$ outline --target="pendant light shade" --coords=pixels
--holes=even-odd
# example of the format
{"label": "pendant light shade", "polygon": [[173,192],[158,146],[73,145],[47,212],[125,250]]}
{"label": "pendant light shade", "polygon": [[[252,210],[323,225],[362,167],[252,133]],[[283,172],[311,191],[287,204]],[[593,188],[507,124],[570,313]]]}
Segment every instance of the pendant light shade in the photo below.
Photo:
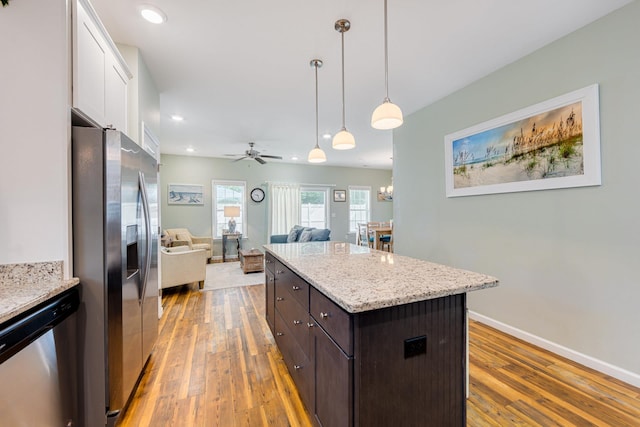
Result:
{"label": "pendant light shade", "polygon": [[340,150],[355,149],[355,137],[346,129],[345,110],[345,106],[344,61],[344,33],[350,29],[350,21],[345,19],[341,19],[336,22],[334,28],[341,34],[342,68],[342,128],[334,137],[332,143],[333,149]]}
{"label": "pendant light shade", "polygon": [[403,124],[403,117],[401,109],[397,105],[392,103],[389,99],[385,99],[382,104],[375,109],[372,115],[371,124],[373,128],[383,130],[393,129]]}
{"label": "pendant light shade", "polygon": [[319,147],[318,134],[318,68],[322,66],[323,62],[319,59],[312,59],[310,65],[315,69],[315,102],[316,124],[315,130],[316,144],[314,148],[310,152],[308,156],[308,162],[313,163],[322,163],[327,161],[326,156],[323,150]]}
{"label": "pendant light shade", "polygon": [[387,0],[384,0],[384,44],[385,66],[385,97],[382,104],[377,107],[372,114],[371,124],[372,128],[384,130],[393,129],[403,124],[403,117],[401,109],[390,101],[388,94],[388,48],[387,25]]}
{"label": "pendant light shade", "polygon": [[310,152],[308,156],[308,162],[313,163],[322,163],[327,161],[326,156],[324,152],[321,148],[317,147],[314,147]]}
{"label": "pendant light shade", "polygon": [[334,136],[332,143],[332,148],[339,150],[344,150],[351,149],[355,147],[355,139],[353,135],[344,128]]}

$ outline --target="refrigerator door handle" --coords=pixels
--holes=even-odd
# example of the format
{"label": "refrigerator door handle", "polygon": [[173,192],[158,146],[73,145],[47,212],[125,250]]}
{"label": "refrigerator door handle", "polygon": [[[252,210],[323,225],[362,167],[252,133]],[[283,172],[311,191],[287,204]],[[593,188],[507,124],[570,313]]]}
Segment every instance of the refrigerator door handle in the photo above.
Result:
{"label": "refrigerator door handle", "polygon": [[151,230],[150,215],[146,185],[143,172],[139,171],[139,185],[144,215],[146,243],[146,255],[144,263],[144,274],[142,282],[142,290],[139,296],[139,303],[142,303],[146,290],[150,268],[152,252],[152,241]]}

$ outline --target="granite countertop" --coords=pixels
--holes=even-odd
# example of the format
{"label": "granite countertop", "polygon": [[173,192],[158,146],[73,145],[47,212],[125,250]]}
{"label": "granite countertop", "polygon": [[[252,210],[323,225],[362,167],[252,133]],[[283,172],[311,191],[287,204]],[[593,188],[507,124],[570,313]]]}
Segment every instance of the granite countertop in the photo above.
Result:
{"label": "granite countertop", "polygon": [[0,265],[0,324],[5,322],[47,300],[79,284],[79,279],[75,278],[63,280],[62,261],[32,263]]}
{"label": "granite countertop", "polygon": [[409,257],[375,250],[365,247],[342,242],[318,242],[263,245],[265,249],[348,312],[355,313],[473,291],[497,286],[499,282],[496,278],[484,274],[476,273]]}

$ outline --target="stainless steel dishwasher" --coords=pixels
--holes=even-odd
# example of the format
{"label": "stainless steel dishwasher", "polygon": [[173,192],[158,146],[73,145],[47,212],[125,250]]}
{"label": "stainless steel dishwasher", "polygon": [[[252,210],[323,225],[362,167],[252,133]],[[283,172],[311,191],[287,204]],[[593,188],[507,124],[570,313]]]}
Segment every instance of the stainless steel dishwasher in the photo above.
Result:
{"label": "stainless steel dishwasher", "polygon": [[77,354],[75,313],[79,304],[78,288],[72,288],[59,295],[0,325],[0,424],[8,426],[69,427],[77,425],[78,402],[77,395]]}

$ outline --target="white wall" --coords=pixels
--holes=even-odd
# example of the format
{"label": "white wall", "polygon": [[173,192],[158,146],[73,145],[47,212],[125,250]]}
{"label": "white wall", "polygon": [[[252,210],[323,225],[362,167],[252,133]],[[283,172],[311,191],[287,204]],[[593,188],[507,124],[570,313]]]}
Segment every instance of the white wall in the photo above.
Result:
{"label": "white wall", "polygon": [[[401,225],[394,234],[396,252],[494,275],[502,281],[499,288],[470,293],[469,308],[489,317],[625,371],[636,380],[640,378],[640,285],[638,270],[640,255],[640,204],[638,170],[640,147],[638,127],[640,115],[640,25],[640,2],[633,3],[407,117],[404,126],[394,132],[395,221]],[[602,186],[455,198],[445,198],[444,165],[444,135],[589,85],[600,83]]]}
{"label": "white wall", "polygon": [[2,240],[0,247],[0,264],[60,260],[64,261],[65,277],[69,276],[70,245],[69,166],[70,139],[69,134],[69,63],[67,29],[67,3],[63,0],[15,0],[0,10],[0,54],[2,58],[0,69],[0,198],[0,233]]}

